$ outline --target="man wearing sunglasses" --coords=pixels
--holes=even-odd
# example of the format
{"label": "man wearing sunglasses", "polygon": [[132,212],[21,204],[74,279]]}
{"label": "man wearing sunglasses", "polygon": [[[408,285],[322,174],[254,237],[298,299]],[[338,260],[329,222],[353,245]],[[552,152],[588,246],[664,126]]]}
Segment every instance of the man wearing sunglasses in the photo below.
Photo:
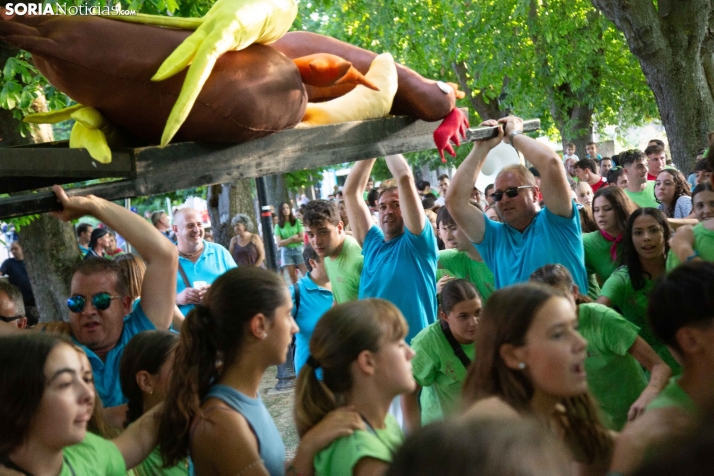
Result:
{"label": "man wearing sunglasses", "polygon": [[17,329],[24,329],[27,325],[27,319],[25,316],[25,308],[22,294],[19,288],[11,284],[5,280],[0,280],[0,319],[3,329],[0,329],[0,334]]}
{"label": "man wearing sunglasses", "polygon": [[55,185],[53,189],[63,207],[62,211],[52,214],[65,221],[88,215],[92,215],[126,238],[147,263],[141,290],[141,302],[132,310],[132,298],[128,295],[129,287],[118,264],[110,260],[99,258],[84,260],[79,263],[71,278],[70,295],[67,301],[70,328],[74,340],[84,348],[92,366],[96,389],[105,407],[113,407],[124,404],[127,400],[122,394],[119,379],[119,366],[124,347],[134,335],[145,330],[168,329],[172,320],[176,292],[177,248],[146,220],[122,207],[92,195],[68,197],[62,188]]}
{"label": "man wearing sunglasses", "polygon": [[[473,149],[454,175],[446,202],[446,206],[459,227],[474,244],[494,275],[497,288],[528,281],[530,274],[541,266],[558,262],[568,268],[580,289],[588,290],[579,215],[575,207],[565,170],[558,155],[546,145],[522,134],[522,119],[508,116],[497,121],[489,120],[480,125],[493,127],[501,124],[498,137],[474,143]],[[542,188],[538,187],[532,173],[522,165],[512,165],[503,168],[497,176],[491,197],[503,223],[499,223],[486,219],[481,211],[469,203],[470,191],[478,177],[487,155],[501,141],[513,145],[540,173]],[[537,205],[540,191],[545,207],[541,210]]]}

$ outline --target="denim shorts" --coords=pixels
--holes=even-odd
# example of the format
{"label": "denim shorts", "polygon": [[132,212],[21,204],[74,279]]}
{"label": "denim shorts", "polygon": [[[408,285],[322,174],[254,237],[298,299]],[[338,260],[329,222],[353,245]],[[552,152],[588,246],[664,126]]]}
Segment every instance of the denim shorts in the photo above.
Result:
{"label": "denim shorts", "polygon": [[289,248],[285,247],[281,248],[281,266],[296,265],[304,264],[303,251],[303,246],[301,245],[297,247]]}

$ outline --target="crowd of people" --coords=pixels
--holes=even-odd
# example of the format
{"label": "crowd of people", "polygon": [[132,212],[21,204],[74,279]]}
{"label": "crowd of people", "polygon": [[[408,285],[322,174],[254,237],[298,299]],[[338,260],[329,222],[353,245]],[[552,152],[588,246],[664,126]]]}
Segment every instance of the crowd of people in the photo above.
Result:
{"label": "crowd of people", "polygon": [[[438,197],[424,181],[418,183],[402,155],[385,157],[392,178],[375,189],[371,174],[376,158],[356,162],[335,200],[311,200],[295,211],[288,202],[278,206],[274,234],[288,279],[264,267],[266,249],[249,216],[240,214],[232,219],[235,234],[227,248],[206,240],[200,213],[188,207],[175,212],[172,225],[161,211],[148,220],[98,197],[68,197],[60,186],[53,189],[64,209],[55,215],[66,222],[90,214],[106,227],[76,226],[82,259],[71,274],[67,325],[37,324],[32,293],[16,276],[27,275],[19,242],[11,246],[13,257],[0,267],[11,279],[0,286],[0,475],[272,475],[503,475],[648,474],[668,467],[668,474],[700,474],[711,454],[710,423],[714,392],[714,191],[710,181],[712,157],[701,158],[690,180],[667,164],[662,144],[603,158],[593,143],[582,160],[570,143],[562,159],[546,145],[523,134],[521,119],[510,117],[481,124],[498,127],[498,137],[477,142],[453,176],[438,177]],[[283,363],[294,341],[296,374],[294,419],[300,442],[291,458],[258,389],[267,368]],[[474,186],[490,151],[502,141],[514,147],[533,166],[507,165],[483,192]],[[113,253],[112,231],[130,243],[136,253]]]}

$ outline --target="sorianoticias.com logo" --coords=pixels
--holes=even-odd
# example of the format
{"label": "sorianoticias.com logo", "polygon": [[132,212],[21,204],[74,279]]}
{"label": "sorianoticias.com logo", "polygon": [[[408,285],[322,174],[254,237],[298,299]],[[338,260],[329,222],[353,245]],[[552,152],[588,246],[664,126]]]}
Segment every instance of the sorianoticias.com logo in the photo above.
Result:
{"label": "sorianoticias.com logo", "polygon": [[51,4],[51,3],[40,4],[32,3],[6,3],[5,10],[6,15],[69,15],[73,16],[82,15],[136,15],[136,11],[132,10],[122,10],[121,5],[117,3],[113,6],[86,5],[88,4],[76,5],[70,5],[58,3]]}

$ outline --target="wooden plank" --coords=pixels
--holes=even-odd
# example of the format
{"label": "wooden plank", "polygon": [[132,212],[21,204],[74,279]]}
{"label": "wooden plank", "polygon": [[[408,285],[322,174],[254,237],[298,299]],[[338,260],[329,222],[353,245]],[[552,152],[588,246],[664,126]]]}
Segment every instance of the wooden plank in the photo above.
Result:
{"label": "wooden plank", "polygon": [[[76,188],[66,190],[71,195],[94,194],[110,200],[157,194],[202,185],[231,182],[239,179],[294,171],[398,153],[403,153],[434,148],[433,132],[441,122],[428,123],[409,117],[394,117],[385,119],[338,124],[312,128],[286,130],[261,139],[241,144],[195,143],[178,143],[163,148],[153,147],[133,149],[136,176],[130,179]],[[56,210],[59,205],[52,193],[42,192],[0,199],[0,218],[4,218]],[[475,128],[468,130],[467,141],[493,137],[496,128]],[[524,131],[538,130],[540,124],[538,119],[524,123]]]}

